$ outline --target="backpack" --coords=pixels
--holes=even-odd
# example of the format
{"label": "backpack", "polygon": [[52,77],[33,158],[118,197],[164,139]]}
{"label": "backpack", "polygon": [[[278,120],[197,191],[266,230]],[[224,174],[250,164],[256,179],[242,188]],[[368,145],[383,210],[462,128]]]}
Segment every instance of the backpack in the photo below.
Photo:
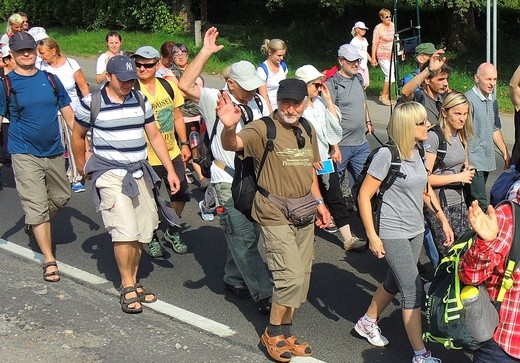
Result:
{"label": "backpack", "polygon": [[426,328],[422,338],[426,342],[430,341],[442,344],[448,349],[463,349],[476,350],[487,340],[491,339],[498,324],[498,312],[506,291],[512,287],[513,283],[511,276],[520,260],[520,244],[517,240],[520,236],[520,206],[513,202],[505,201],[511,205],[514,224],[513,242],[506,260],[506,271],[502,280],[501,288],[496,302],[491,301],[484,282],[478,286],[478,297],[464,305],[461,295],[465,286],[459,279],[458,270],[459,260],[471,245],[476,236],[475,232],[471,229],[467,231],[455,242],[446,255],[441,261],[435,272],[434,277],[428,289],[425,302],[426,308]]}
{"label": "backpack", "polygon": [[[274,140],[276,136],[276,128],[273,120],[269,116],[265,116],[260,119],[266,124],[267,130],[267,139],[266,146],[259,165],[258,172],[256,174],[252,157],[240,158],[237,154],[235,157],[235,168],[231,190],[234,203],[234,207],[252,221],[251,211],[256,193],[259,189],[264,189],[258,186],[257,182],[266,160],[269,152],[274,150]],[[305,118],[301,117],[299,121],[310,138],[312,134],[312,129],[309,123]]]}
{"label": "backpack", "polygon": [[[260,63],[259,67],[263,69],[266,74],[267,78],[269,76],[269,72],[268,67],[263,61],[262,63]],[[287,73],[287,67],[286,63],[282,60],[280,63],[280,65],[285,74],[286,71]]]}
{"label": "backpack", "polygon": [[[161,85],[166,91],[170,97],[173,102],[174,99],[174,92],[172,87],[170,83],[165,79],[160,77],[156,77],[156,78],[159,82]],[[135,83],[133,88],[136,90],[140,90],[140,85],[139,80],[136,79]]]}
{"label": "backpack", "polygon": [[508,195],[509,190],[511,189],[514,183],[520,179],[520,173],[517,172],[513,164],[510,169],[501,173],[500,175],[493,184],[490,191],[490,204],[494,207],[501,201],[506,200]]}
{"label": "backpack", "polygon": [[[5,117],[9,120],[9,107],[11,98],[11,94],[13,96],[15,104],[17,118],[19,118],[22,111],[24,107],[20,107],[18,103],[17,94],[16,90],[12,87],[12,83],[8,74],[6,74],[1,80],[6,96],[6,113]],[[48,72],[43,70],[42,72],[45,74],[49,82],[52,86],[53,92],[56,98],[56,105],[58,105],[60,96],[59,91],[54,74]]]}
{"label": "backpack", "polygon": [[[101,90],[97,90],[91,93],[90,116],[90,123],[93,128],[101,107]],[[140,106],[145,114],[146,111],[145,101],[141,92],[137,91],[133,89],[131,91],[138,101]]]}
{"label": "backpack", "polygon": [[444,162],[443,161],[446,155],[447,151],[447,142],[443,132],[442,131],[439,125],[435,125],[429,129],[429,131],[433,131],[437,136],[439,141],[439,144],[437,149],[436,158],[433,167],[432,172],[435,170],[444,168],[445,166]]}
{"label": "backpack", "polygon": [[[371,206],[375,229],[378,234],[379,228],[380,213],[384,194],[393,184],[397,178],[406,178],[406,175],[400,171],[401,165],[401,159],[397,148],[393,141],[389,140],[386,144],[383,144],[377,139],[382,145],[372,150],[366,160],[357,182],[356,182],[352,188],[352,193],[355,197],[357,205],[357,196],[375,154],[382,148],[388,148],[391,153],[391,164],[387,175],[383,180],[378,190],[371,199]],[[359,205],[356,206],[359,211]]]}
{"label": "backpack", "polygon": [[[199,146],[199,151],[200,157],[198,162],[195,162],[201,166],[201,173],[205,178],[210,178],[211,174],[210,170],[214,160],[215,160],[212,153],[211,148],[212,141],[216,134],[217,126],[219,119],[217,115],[211,133],[206,132],[201,135],[201,142]],[[245,125],[253,120],[253,114],[251,109],[249,106],[241,104],[235,104],[240,108],[242,115],[242,119]],[[260,113],[263,113],[263,103],[259,95],[255,94],[253,98],[256,103]],[[227,172],[232,176],[234,176],[234,170],[226,166],[222,163],[216,163],[216,165]],[[224,92],[224,89],[219,92]]]}

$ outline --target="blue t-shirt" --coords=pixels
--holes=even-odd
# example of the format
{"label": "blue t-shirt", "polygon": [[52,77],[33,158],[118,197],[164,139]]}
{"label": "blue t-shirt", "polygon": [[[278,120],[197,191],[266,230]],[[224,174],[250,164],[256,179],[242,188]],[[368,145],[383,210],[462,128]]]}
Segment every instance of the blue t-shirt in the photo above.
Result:
{"label": "blue t-shirt", "polygon": [[[56,97],[54,90],[45,73],[38,70],[33,76],[22,76],[13,71],[9,75],[11,87],[8,116],[10,120],[8,150],[10,154],[29,154],[39,157],[48,157],[63,154],[63,149],[60,133],[60,127],[58,117],[58,111],[71,103],[71,100],[58,77],[54,77],[58,90],[58,97]],[[4,87],[0,87],[0,115],[7,116],[6,103],[6,95]]]}

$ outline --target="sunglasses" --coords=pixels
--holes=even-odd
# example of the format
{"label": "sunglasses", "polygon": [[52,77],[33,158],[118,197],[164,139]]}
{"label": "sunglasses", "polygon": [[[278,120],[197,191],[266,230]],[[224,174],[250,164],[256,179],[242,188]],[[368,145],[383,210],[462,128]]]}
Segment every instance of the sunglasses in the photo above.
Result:
{"label": "sunglasses", "polygon": [[301,129],[297,127],[293,127],[293,131],[296,138],[298,148],[300,149],[304,148],[306,143],[305,139],[302,135],[302,131]]}
{"label": "sunglasses", "polygon": [[390,15],[386,15],[388,16],[386,16],[381,17],[385,19],[392,18],[392,16]]}
{"label": "sunglasses", "polygon": [[427,124],[427,119],[422,120],[421,122],[417,123],[416,122],[416,126],[426,126]]}
{"label": "sunglasses", "polygon": [[157,63],[158,62],[150,63],[143,63],[135,62],[136,68],[140,68],[143,67],[147,69],[153,68]]}
{"label": "sunglasses", "polygon": [[319,89],[317,90],[321,89],[322,85],[322,83],[315,82],[317,83],[312,83],[312,86],[313,84],[315,88],[316,86],[316,89]]}

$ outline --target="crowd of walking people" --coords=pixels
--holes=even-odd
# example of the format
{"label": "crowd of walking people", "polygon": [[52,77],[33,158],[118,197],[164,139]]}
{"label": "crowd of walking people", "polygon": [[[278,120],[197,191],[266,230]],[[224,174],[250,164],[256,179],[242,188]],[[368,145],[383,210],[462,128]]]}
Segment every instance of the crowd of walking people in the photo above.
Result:
{"label": "crowd of walking people", "polygon": [[[451,90],[448,83],[451,71],[442,50],[427,42],[416,46],[417,71],[406,81],[386,128],[391,143],[372,154],[367,136],[375,132],[366,97],[369,80],[368,65],[380,67],[385,77],[379,102],[391,106],[393,26],[391,12],[383,8],[379,13],[381,23],[375,27],[371,50],[365,35],[369,28],[360,20],[352,28],[352,41],[337,47],[337,72],[327,75],[309,64],[298,67],[291,79],[284,58],[288,47],[282,39],[266,39],[260,48],[267,59],[258,66],[242,60],[228,66],[222,88],[207,87],[201,74],[207,61],[224,47],[218,43],[218,30],[213,27],[206,31],[202,48],[191,61],[187,45],[167,41],[158,49],[146,44],[131,52],[122,52],[122,35],[112,30],[105,37],[107,49],[97,60],[95,81],[101,88],[93,92],[78,62],[62,53],[59,44],[41,27],[29,27],[28,16],[20,12],[9,17],[5,34],[0,38],[3,78],[0,89],[1,141],[0,166],[12,166],[18,192],[25,215],[25,230],[36,242],[43,256],[43,280],[57,283],[61,277],[53,251],[51,221],[67,203],[72,193],[84,192],[87,179],[91,183],[95,205],[112,240],[116,265],[120,274],[120,307],[126,313],[139,313],[158,296],[140,283],[139,265],[143,250],[153,258],[163,257],[165,243],[180,255],[188,252],[191,244],[183,237],[180,225],[185,204],[191,202],[189,168],[206,195],[199,203],[202,219],[211,221],[217,213],[227,245],[223,289],[237,298],[254,300],[260,313],[270,316],[260,340],[271,359],[288,363],[293,356],[311,356],[314,349],[296,335],[295,312],[308,298],[316,228],[339,233],[345,252],[367,248],[375,257],[386,261],[389,269],[366,311],[352,328],[374,346],[383,347],[390,343],[378,327],[378,317],[399,292],[405,333],[412,348],[412,363],[440,362],[427,349],[422,339],[423,282],[417,265],[423,245],[434,267],[452,244],[471,225],[479,235],[461,266],[461,279],[479,284],[500,271],[512,242],[510,210],[488,208],[486,185],[489,173],[497,168],[494,154],[496,145],[507,169],[512,161],[502,135],[495,92],[498,71],[491,63],[482,63],[475,72],[475,86],[464,94]],[[517,326],[519,285],[515,283],[503,302],[509,308],[500,313],[500,324],[493,338],[474,354],[475,362],[520,362],[520,330]],[[249,216],[235,207],[233,187],[237,162],[250,159],[256,172],[257,188]],[[352,189],[367,237],[353,235],[350,225],[353,217],[339,186],[345,178]],[[213,160],[208,173],[191,157],[203,150],[190,144],[192,132],[207,138]],[[516,108],[515,123],[519,119],[520,70],[511,78],[511,97]],[[380,210],[374,219],[371,199],[385,187]],[[386,182],[398,157],[400,168],[390,186]],[[170,201],[163,200],[158,189],[163,180]],[[518,145],[514,146],[512,163],[518,163]],[[496,296],[496,284],[489,283],[490,296]],[[158,226],[161,218],[167,222],[163,232]],[[513,280],[519,282],[520,272],[514,271]],[[520,203],[520,193],[513,194],[512,199]]]}

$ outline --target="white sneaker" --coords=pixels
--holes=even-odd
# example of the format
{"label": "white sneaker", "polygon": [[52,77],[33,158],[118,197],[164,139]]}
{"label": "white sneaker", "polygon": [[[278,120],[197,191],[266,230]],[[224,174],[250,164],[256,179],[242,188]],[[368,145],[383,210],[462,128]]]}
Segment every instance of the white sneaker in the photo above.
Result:
{"label": "white sneaker", "polygon": [[434,357],[432,356],[430,351],[428,351],[422,355],[418,356],[414,356],[412,360],[412,363],[442,363],[442,360]]}
{"label": "white sneaker", "polygon": [[389,344],[389,341],[385,337],[381,335],[381,331],[377,324],[377,321],[370,325],[363,324],[362,319],[364,318],[360,318],[356,324],[355,327],[356,332],[361,336],[367,339],[369,343],[375,346],[383,347]]}
{"label": "white sneaker", "polygon": [[201,218],[205,221],[213,221],[214,219],[214,215],[213,213],[205,212],[203,206],[204,201],[200,201],[198,205],[199,205],[199,209],[201,213]]}

